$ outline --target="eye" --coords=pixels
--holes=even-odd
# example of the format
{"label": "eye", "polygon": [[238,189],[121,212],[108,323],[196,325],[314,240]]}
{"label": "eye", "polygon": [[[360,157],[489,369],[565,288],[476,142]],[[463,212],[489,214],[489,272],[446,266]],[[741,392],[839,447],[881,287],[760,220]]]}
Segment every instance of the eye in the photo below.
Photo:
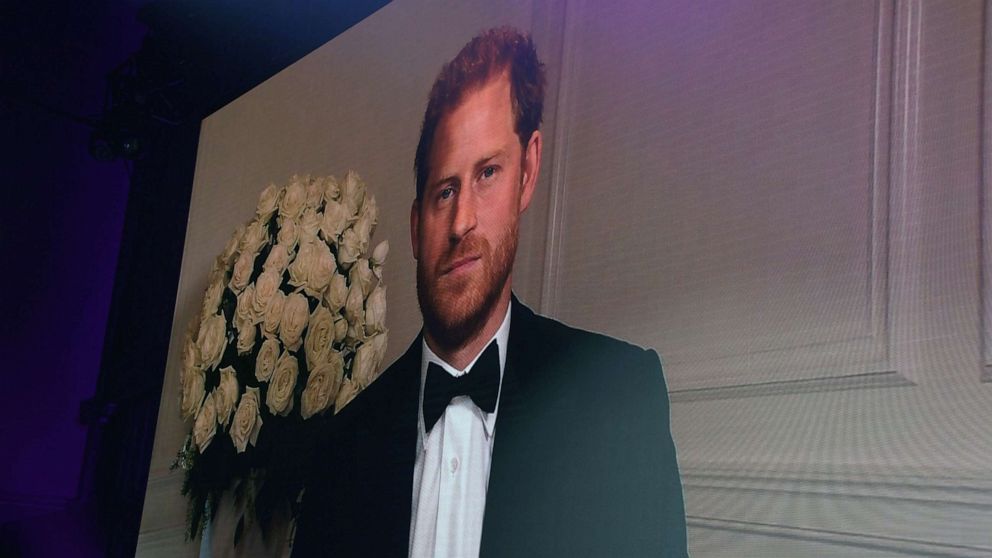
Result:
{"label": "eye", "polygon": [[482,177],[487,179],[493,177],[497,169],[493,166],[486,166],[482,172]]}
{"label": "eye", "polygon": [[454,191],[453,187],[448,186],[441,190],[439,194],[440,199],[445,200],[449,198],[453,195]]}

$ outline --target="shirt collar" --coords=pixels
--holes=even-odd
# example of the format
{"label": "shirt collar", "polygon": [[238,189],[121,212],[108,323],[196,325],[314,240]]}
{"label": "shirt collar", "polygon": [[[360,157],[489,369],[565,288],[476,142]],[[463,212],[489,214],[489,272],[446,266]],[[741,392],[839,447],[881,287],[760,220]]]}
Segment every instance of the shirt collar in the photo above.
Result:
{"label": "shirt collar", "polygon": [[[509,304],[503,322],[490,340],[484,345],[482,349],[463,370],[454,368],[433,352],[428,345],[424,337],[422,342],[421,377],[418,405],[418,419],[419,433],[423,446],[426,447],[427,437],[423,414],[423,407],[424,387],[429,363],[435,363],[452,376],[458,377],[469,372],[484,351],[494,339],[497,344],[500,368],[500,381],[501,387],[504,375],[510,326],[510,319],[512,304]],[[499,401],[502,396],[501,388],[497,398],[497,406],[493,413],[488,413],[478,410],[483,420],[487,439],[491,440],[499,407]]]}

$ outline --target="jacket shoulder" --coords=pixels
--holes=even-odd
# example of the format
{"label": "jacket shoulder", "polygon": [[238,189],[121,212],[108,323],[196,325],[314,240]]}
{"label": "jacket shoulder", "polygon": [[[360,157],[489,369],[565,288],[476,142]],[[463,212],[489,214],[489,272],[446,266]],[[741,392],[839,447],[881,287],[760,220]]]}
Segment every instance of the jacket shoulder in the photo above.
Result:
{"label": "jacket shoulder", "polygon": [[523,334],[533,338],[533,344],[543,352],[554,354],[564,357],[581,358],[593,362],[610,361],[614,362],[635,363],[660,368],[660,358],[655,350],[644,348],[624,340],[601,333],[591,331],[572,326],[555,319],[535,313],[527,309],[531,313],[527,318],[531,323]]}

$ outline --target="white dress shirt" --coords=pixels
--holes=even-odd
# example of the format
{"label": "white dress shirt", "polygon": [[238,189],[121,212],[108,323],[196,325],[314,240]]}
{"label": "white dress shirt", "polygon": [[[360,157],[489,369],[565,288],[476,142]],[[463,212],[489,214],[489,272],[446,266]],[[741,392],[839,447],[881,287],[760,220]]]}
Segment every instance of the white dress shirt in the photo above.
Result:
{"label": "white dress shirt", "polygon": [[[454,377],[469,373],[481,354],[476,355],[464,370],[455,369],[435,354],[424,340],[422,350],[421,378],[418,408],[418,439],[413,481],[412,511],[409,549],[411,557],[460,558],[479,555],[483,519],[492,453],[494,430],[502,389],[497,399],[497,406],[493,413],[485,413],[467,396],[455,397],[429,433],[425,431],[423,412],[424,386],[429,363],[435,363]],[[510,321],[510,306],[494,338],[498,346],[501,385],[505,367]]]}

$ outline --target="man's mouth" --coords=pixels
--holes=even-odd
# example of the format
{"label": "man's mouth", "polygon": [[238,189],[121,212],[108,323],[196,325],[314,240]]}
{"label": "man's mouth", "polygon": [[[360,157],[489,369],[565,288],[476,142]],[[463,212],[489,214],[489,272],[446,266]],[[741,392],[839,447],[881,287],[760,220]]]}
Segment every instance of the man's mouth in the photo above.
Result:
{"label": "man's mouth", "polygon": [[455,260],[444,269],[441,276],[452,274],[456,274],[466,270],[473,266],[481,257],[477,255],[461,257]]}

